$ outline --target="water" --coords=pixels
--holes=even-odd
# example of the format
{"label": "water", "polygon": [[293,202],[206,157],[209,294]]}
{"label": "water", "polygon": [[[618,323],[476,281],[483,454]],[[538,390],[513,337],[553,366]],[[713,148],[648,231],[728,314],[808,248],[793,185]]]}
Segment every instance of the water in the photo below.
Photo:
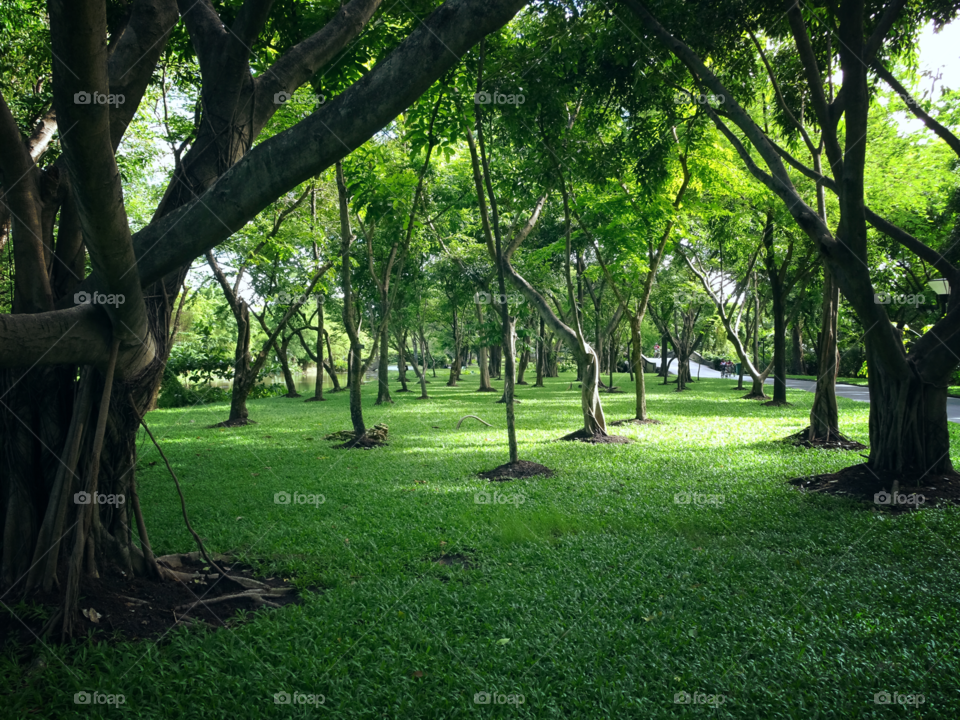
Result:
{"label": "water", "polygon": [[[302,394],[314,393],[316,378],[316,364],[311,364],[300,372],[294,372],[294,380],[297,391]],[[282,385],[286,382],[281,373],[263,376],[260,382],[268,385],[274,383]],[[212,386],[227,389],[232,388],[232,379],[217,379],[210,382]],[[329,374],[325,370],[323,380],[323,389],[332,389],[334,386]],[[345,373],[336,373],[341,388],[345,388],[347,383],[347,377]],[[376,365],[372,365],[366,377],[367,381],[376,376],[377,369]],[[416,382],[416,376],[410,368],[407,375],[409,382]],[[397,365],[391,365],[387,368],[393,373],[398,371]],[[188,387],[192,384],[184,380],[183,384]]]}

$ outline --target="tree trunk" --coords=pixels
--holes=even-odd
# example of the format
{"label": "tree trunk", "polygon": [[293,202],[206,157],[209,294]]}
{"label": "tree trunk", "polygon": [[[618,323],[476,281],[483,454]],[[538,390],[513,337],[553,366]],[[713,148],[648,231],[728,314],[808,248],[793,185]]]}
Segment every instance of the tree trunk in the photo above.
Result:
{"label": "tree trunk", "polygon": [[296,384],[289,366],[288,353],[288,346],[293,334],[287,336],[281,341],[279,345],[275,342],[274,347],[277,351],[278,357],[281,364],[282,372],[287,390],[286,398],[297,398],[301,397],[296,388]]}
{"label": "tree trunk", "polygon": [[517,375],[516,385],[528,385],[524,380],[525,371],[529,363],[530,355],[530,348],[526,346],[521,354]]}
{"label": "tree trunk", "polygon": [[592,348],[586,347],[586,357],[578,364],[582,370],[581,393],[581,403],[584,421],[584,430],[591,435],[606,435],[606,423],[600,400],[599,390],[600,370],[600,359]]}
{"label": "tree trunk", "polygon": [[248,411],[246,405],[247,398],[257,378],[253,376],[250,352],[250,339],[251,329],[248,306],[245,301],[240,299],[238,325],[238,334],[235,355],[235,368],[231,398],[230,414],[227,422],[231,425],[237,425],[246,424],[248,420]]}
{"label": "tree trunk", "polygon": [[307,400],[320,401],[324,401],[323,392],[324,362],[324,355],[323,351],[325,330],[324,325],[323,296],[318,294],[317,301],[318,330],[317,334],[316,351],[317,358],[316,360],[317,370],[315,385],[315,393],[313,398]]}
{"label": "tree trunk", "polygon": [[399,381],[401,384],[401,388],[398,392],[409,392],[406,376],[406,365],[405,346],[407,331],[403,330],[399,335],[398,348],[398,363]]}
{"label": "tree trunk", "polygon": [[870,402],[869,430],[871,451],[868,466],[876,472],[898,472],[913,478],[921,476],[929,478],[931,483],[936,481],[936,475],[953,471],[950,455],[950,444],[946,410],[947,384],[922,383],[918,374],[890,377],[881,369],[881,363],[871,356],[872,343],[868,342],[868,354]]}
{"label": "tree trunk", "polygon": [[786,381],[786,336],[785,313],[781,293],[774,291],[772,306],[774,325],[774,389],[772,403],[776,405],[787,404]]}
{"label": "tree trunk", "polygon": [[644,421],[648,419],[646,404],[644,371],[642,353],[641,327],[644,316],[638,314],[629,314],[633,354],[632,363],[635,374],[635,390],[636,394],[635,415],[634,419]]}
{"label": "tree trunk", "polygon": [[799,317],[793,324],[791,329],[792,333],[791,343],[792,354],[790,370],[791,374],[796,375],[806,375],[804,367],[802,351],[802,344],[800,328],[801,321]]}
{"label": "tree trunk", "polygon": [[[817,377],[815,395],[810,415],[809,441],[819,440],[824,441],[840,437],[838,410],[835,385],[838,371],[839,355],[837,341],[837,332],[839,297],[839,289],[828,267],[824,264],[823,300],[822,304],[821,329],[819,341]],[[874,399],[871,394],[871,417],[874,410]]]}
{"label": "tree trunk", "polygon": [[380,342],[380,354],[378,368],[378,395],[375,405],[388,404],[393,404],[389,389],[389,373],[388,368],[389,340],[388,327],[385,325],[381,333]]}
{"label": "tree trunk", "polygon": [[325,329],[324,332],[325,341],[327,348],[327,354],[329,361],[327,368],[328,374],[330,375],[333,386],[333,391],[334,393],[342,391],[336,372],[335,360],[332,351],[329,334]]}
{"label": "tree trunk", "polygon": [[519,461],[517,439],[516,435],[514,393],[515,389],[514,379],[515,339],[515,324],[516,318],[508,316],[503,332],[503,343],[505,370],[504,392],[506,407],[508,434],[509,455],[511,464]]}
{"label": "tree trunk", "polygon": [[544,387],[544,376],[546,368],[546,349],[544,320],[540,317],[539,322],[539,333],[537,339],[536,376],[535,387]]}

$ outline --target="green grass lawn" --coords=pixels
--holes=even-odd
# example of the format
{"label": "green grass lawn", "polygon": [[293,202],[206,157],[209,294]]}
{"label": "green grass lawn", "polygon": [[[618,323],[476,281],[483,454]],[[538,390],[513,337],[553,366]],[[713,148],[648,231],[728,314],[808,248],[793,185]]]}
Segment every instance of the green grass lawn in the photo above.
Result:
{"label": "green grass lawn", "polygon": [[[813,394],[789,390],[790,408],[768,408],[742,399],[730,380],[703,380],[681,395],[648,376],[648,408],[663,424],[617,428],[635,444],[598,446],[552,441],[580,425],[579,394],[570,376],[549,380],[547,389],[518,388],[520,457],[554,468],[555,477],[493,485],[474,476],[506,461],[504,411],[495,394],[475,394],[476,379],[448,389],[440,376],[429,385],[432,401],[396,393],[393,406],[374,407],[375,386],[365,387],[366,422],[389,425],[389,447],[371,451],[333,451],[322,435],[349,427],[346,393],[319,404],[275,397],[250,403],[253,427],[208,430],[227,415],[226,405],[152,412],[146,417],[181,479],[192,523],[212,551],[238,554],[269,575],[293,576],[306,593],[303,606],[251,613],[247,622],[217,632],[178,628],[160,642],[81,643],[41,649],[42,663],[22,666],[3,656],[0,717],[303,718],[813,718],[960,717],[960,683],[957,548],[960,516],[956,509],[925,510],[895,517],[846,500],[802,494],[784,482],[794,476],[833,471],[861,460],[860,455],[792,448],[777,441],[805,426]],[[140,495],[157,554],[195,550],[183,523],[175,488],[152,445],[141,444]],[[868,405],[839,398],[843,432],[866,443]],[[125,695],[120,708],[73,705],[78,690]],[[608,421],[631,416],[633,394],[603,396]],[[323,493],[322,506],[275,504],[275,492]],[[875,704],[880,692],[925,696],[920,707]],[[280,692],[323,696],[323,704],[275,705]],[[500,493],[505,502],[477,503],[478,493]],[[463,556],[467,566],[434,562],[443,555]],[[456,421],[475,413],[496,427],[467,420],[457,432]],[[695,703],[675,704],[677,693],[690,693]]]}

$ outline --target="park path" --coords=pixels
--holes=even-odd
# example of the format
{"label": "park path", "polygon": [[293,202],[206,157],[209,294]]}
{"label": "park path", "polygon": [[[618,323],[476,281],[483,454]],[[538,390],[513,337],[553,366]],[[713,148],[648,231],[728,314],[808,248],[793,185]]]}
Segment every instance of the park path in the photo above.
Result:
{"label": "park path", "polygon": [[[836,395],[859,402],[870,402],[869,388],[865,387],[842,384],[836,384]],[[695,379],[699,370],[701,378],[721,378],[721,373],[705,365],[700,365],[692,361],[690,362],[691,374]],[[960,398],[949,397],[947,401],[947,413],[949,422],[960,424]],[[787,379],[786,383],[788,388],[814,392],[816,383],[810,380],[797,380]],[[676,368],[676,360],[671,360],[670,372],[675,374]],[[772,384],[774,379],[768,378],[765,384]],[[745,377],[745,381],[749,381],[749,377]]]}

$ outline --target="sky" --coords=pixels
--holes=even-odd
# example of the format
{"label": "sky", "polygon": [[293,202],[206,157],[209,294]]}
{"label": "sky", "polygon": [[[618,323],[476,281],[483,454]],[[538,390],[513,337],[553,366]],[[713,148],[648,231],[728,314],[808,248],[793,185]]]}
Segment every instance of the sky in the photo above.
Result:
{"label": "sky", "polygon": [[[942,75],[942,79],[937,82],[937,89],[943,84],[952,89],[960,89],[960,19],[944,27],[939,34],[934,34],[932,22],[923,29],[920,38],[920,65],[922,71],[939,71]],[[930,90],[931,78],[924,78],[923,90]]]}

